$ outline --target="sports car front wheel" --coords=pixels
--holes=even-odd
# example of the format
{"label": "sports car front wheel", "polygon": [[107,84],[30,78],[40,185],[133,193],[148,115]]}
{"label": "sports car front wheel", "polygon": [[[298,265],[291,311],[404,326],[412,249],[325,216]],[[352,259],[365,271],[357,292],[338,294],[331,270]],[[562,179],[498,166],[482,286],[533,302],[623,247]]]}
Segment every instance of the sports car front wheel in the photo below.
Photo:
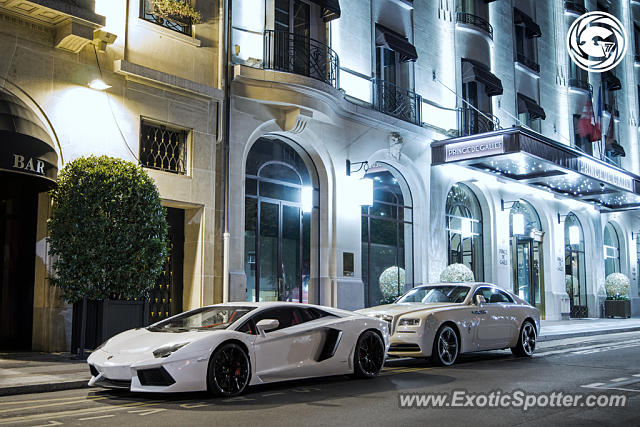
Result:
{"label": "sports car front wheel", "polygon": [[217,348],[213,354],[209,362],[207,377],[207,383],[210,391],[219,396],[235,396],[241,394],[249,383],[251,369],[249,359],[245,351],[240,345],[233,343],[226,343]]}
{"label": "sports car front wheel", "polygon": [[516,347],[511,348],[512,353],[517,356],[521,356],[530,357],[534,353],[536,342],[536,331],[534,325],[529,321],[525,321],[522,326],[520,332],[519,338]]}
{"label": "sports car front wheel", "polygon": [[373,331],[368,330],[361,334],[357,341],[354,356],[354,373],[356,377],[363,378],[371,378],[377,376],[382,369],[385,357],[385,346],[381,337]]}
{"label": "sports car front wheel", "polygon": [[433,346],[431,359],[434,364],[440,366],[448,366],[453,365],[457,358],[459,353],[459,342],[458,337],[454,329],[448,325],[444,325],[437,331]]}

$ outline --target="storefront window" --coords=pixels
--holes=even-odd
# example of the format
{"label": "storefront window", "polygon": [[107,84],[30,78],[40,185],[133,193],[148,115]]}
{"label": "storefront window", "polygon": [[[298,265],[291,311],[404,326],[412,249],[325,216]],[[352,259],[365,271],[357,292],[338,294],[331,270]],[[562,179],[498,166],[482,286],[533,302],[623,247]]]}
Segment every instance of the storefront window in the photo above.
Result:
{"label": "storefront window", "polygon": [[413,212],[411,195],[405,180],[396,170],[386,165],[378,165],[367,172],[366,177],[372,179],[374,184],[373,206],[362,206],[361,226],[362,240],[362,277],[365,288],[365,306],[373,306],[393,301],[406,290],[412,287],[414,282],[413,263]]}
{"label": "storefront window", "polygon": [[313,291],[310,287],[310,280],[317,275],[317,248],[313,248],[313,242],[317,246],[317,232],[314,236],[313,230],[317,230],[317,210],[318,191],[312,178],[313,165],[301,157],[302,151],[278,139],[261,138],[252,147],[247,160],[245,183],[245,272],[247,279],[246,301],[277,301],[316,302]]}
{"label": "storefront window", "polygon": [[542,246],[543,234],[541,225],[538,215],[533,206],[523,200],[518,200],[512,206],[509,217],[510,227],[512,266],[513,271],[512,278],[512,288],[515,293],[543,312],[544,306],[544,293],[542,273]]}
{"label": "storefront window", "polygon": [[469,187],[462,183],[458,183],[453,185],[447,196],[446,207],[446,219],[448,264],[461,263],[472,269],[476,281],[481,281],[485,278],[483,272],[482,215],[480,205],[477,198]]}
{"label": "storefront window", "polygon": [[610,274],[620,272],[620,246],[617,233],[614,227],[611,223],[607,223],[604,232],[604,247],[605,273],[605,278]]}
{"label": "storefront window", "polygon": [[569,213],[566,217],[564,226],[565,248],[565,280],[566,290],[570,298],[570,317],[588,317],[585,266],[584,236],[582,227],[578,219],[575,214]]}

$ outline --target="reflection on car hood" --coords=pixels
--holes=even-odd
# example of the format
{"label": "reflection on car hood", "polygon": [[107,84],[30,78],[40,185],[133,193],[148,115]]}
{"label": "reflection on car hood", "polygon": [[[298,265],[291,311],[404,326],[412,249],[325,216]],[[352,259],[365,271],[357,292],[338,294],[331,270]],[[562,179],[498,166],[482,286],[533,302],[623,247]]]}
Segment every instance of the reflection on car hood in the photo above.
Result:
{"label": "reflection on car hood", "polygon": [[382,305],[355,311],[358,313],[371,316],[387,315],[394,316],[420,311],[427,311],[451,307],[458,307],[462,304],[456,303],[395,303],[393,304]]}

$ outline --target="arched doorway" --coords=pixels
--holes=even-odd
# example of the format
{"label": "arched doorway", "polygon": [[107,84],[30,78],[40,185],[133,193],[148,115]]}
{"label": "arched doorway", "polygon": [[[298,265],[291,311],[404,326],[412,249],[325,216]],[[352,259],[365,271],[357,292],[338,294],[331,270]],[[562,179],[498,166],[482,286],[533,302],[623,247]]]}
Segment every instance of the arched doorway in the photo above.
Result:
{"label": "arched doorway", "polygon": [[36,235],[39,193],[47,191],[56,183],[58,158],[46,127],[29,107],[17,97],[0,88],[0,183],[0,266],[0,350],[30,350],[32,346],[33,312],[36,252]]}
{"label": "arched doorway", "polygon": [[247,301],[278,301],[317,302],[319,297],[313,286],[318,276],[318,206],[319,194],[317,173],[308,155],[297,144],[286,142],[276,137],[268,136],[259,139],[252,147],[246,160],[245,191],[245,272],[247,279]]}
{"label": "arched doorway", "polygon": [[509,222],[512,263],[512,289],[516,294],[536,307],[544,314],[544,289],[542,272],[543,272],[542,264],[543,260],[542,251],[543,232],[538,214],[531,204],[523,200],[519,200],[514,203],[510,209]]}
{"label": "arched doorway", "polygon": [[373,206],[362,206],[361,216],[362,254],[362,275],[365,291],[365,306],[372,306],[391,302],[414,285],[413,250],[413,210],[411,193],[403,176],[394,168],[383,163],[379,163],[367,170],[365,177],[373,180]]}
{"label": "arched doorway", "polygon": [[604,246],[605,278],[610,274],[620,272],[620,243],[617,232],[612,223],[608,222],[605,227],[604,232]]}
{"label": "arched doorway", "polygon": [[458,183],[453,185],[447,196],[446,205],[446,220],[448,264],[461,263],[472,269],[476,281],[484,281],[483,253],[482,232],[483,234],[482,214],[479,202],[472,190],[466,184]]}
{"label": "arched doorway", "polygon": [[564,226],[565,248],[565,280],[566,290],[570,298],[570,317],[579,318],[588,317],[585,264],[585,253],[583,229],[576,215],[570,212],[566,217]]}

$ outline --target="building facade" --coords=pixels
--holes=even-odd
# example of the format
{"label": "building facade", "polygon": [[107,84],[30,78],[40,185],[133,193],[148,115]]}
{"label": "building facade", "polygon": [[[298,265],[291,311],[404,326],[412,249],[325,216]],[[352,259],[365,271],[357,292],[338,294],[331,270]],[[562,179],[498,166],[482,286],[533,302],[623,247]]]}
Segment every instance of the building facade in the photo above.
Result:
{"label": "building facade", "polygon": [[[638,314],[638,245],[640,194],[638,135],[640,2],[631,1],[436,0],[234,0],[229,2],[230,100],[225,106],[224,3],[195,0],[184,2],[200,14],[200,22],[159,14],[152,0],[9,0],[0,2],[0,97],[7,124],[3,127],[0,208],[2,231],[2,337],[11,349],[58,350],[69,349],[71,309],[47,283],[51,261],[46,252],[46,222],[51,204],[46,192],[65,163],[79,156],[107,154],[144,165],[157,184],[170,221],[172,254],[149,302],[150,322],[187,309],[224,300],[282,300],[311,302],[352,309],[380,304],[418,284],[435,282],[446,265],[463,262],[480,279],[512,290],[540,308],[545,319],[601,316],[605,276],[618,271],[630,276],[633,312]],[[609,73],[589,73],[572,64],[565,44],[566,34],[577,16],[594,10],[608,11],[624,23],[629,47],[623,61]],[[596,145],[578,131],[580,118],[589,100],[602,107],[602,142]],[[227,201],[224,197],[225,143],[229,148]],[[228,209],[228,258],[223,243],[225,205]],[[87,85],[100,78],[110,87],[96,90]],[[230,127],[224,134],[224,108],[229,107]]]}
{"label": "building facade", "polygon": [[[51,264],[46,239],[50,200],[46,191],[55,179],[56,171],[76,157],[94,155],[107,155],[132,161],[145,166],[157,185],[169,220],[171,252],[149,302],[149,322],[155,321],[184,310],[212,303],[222,297],[214,289],[214,260],[216,249],[215,179],[222,97],[219,69],[220,5],[215,1],[192,2],[201,17],[201,23],[195,25],[187,19],[163,19],[155,14],[152,2],[124,0],[33,1],[10,0],[0,2],[0,88],[3,140],[0,193],[1,285],[1,341],[3,349],[20,350],[63,351],[70,349],[72,309],[48,283]],[[98,90],[88,87],[89,83],[100,78],[109,88]],[[27,134],[32,144],[22,141]]]}

